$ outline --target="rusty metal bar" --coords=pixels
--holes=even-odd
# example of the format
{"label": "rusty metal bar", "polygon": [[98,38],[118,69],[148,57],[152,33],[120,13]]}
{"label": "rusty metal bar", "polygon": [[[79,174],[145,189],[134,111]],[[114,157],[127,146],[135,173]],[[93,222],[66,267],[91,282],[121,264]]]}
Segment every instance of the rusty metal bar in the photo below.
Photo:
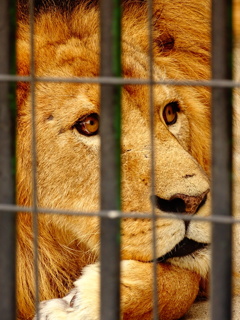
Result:
{"label": "rusty metal bar", "polygon": [[[213,215],[227,216],[231,216],[232,212],[232,93],[230,88],[220,88],[216,86],[212,88],[212,135],[213,139],[212,150],[212,196],[213,194],[212,209]],[[212,230],[212,263],[211,286],[211,299],[212,303],[211,308],[212,320],[218,320],[231,319],[232,308],[231,307],[231,284],[232,262],[232,225],[226,225],[217,223],[213,223]],[[231,24],[231,1],[225,0],[212,0],[212,79],[215,80],[231,79],[232,75],[232,42],[231,35],[232,31]]]}

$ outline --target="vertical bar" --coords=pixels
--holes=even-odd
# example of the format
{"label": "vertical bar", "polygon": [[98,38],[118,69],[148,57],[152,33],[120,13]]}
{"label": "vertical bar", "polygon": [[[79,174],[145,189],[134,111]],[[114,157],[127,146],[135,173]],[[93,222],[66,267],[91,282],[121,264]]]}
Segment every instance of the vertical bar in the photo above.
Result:
{"label": "vertical bar", "polygon": [[[16,308],[15,299],[15,246],[16,248],[15,237],[16,233],[15,226],[15,213],[2,211],[0,214],[0,311],[1,319],[6,320],[14,320],[16,315],[15,312]],[[6,82],[0,82],[0,203],[9,204],[14,204],[14,181],[12,164],[13,162],[13,129],[9,99],[10,91],[10,85]],[[10,8],[8,0],[1,0],[0,5],[0,74],[9,74],[10,70],[10,31],[9,24],[10,20],[9,11]]]}
{"label": "vertical bar", "polygon": [[[148,51],[149,59],[149,79],[150,83],[149,88],[149,108],[150,122],[151,134],[150,138],[151,152],[151,195],[155,196],[155,157],[154,138],[155,134],[154,133],[154,96],[153,83],[154,79],[153,68],[154,59],[153,50],[153,26],[152,22],[153,14],[153,0],[148,0],[148,37],[149,47]],[[159,319],[158,301],[158,297],[159,291],[158,293],[157,278],[157,265],[156,258],[157,260],[156,251],[156,214],[155,210],[156,206],[152,201],[151,209],[152,227],[152,245],[153,267],[153,288],[152,292],[153,298],[153,320]]]}
{"label": "vertical bar", "polygon": [[[232,112],[232,102],[231,89],[214,87],[212,90],[212,123],[213,127],[212,136],[213,140],[212,149],[212,182],[213,196],[212,209],[213,215],[230,216],[232,211]],[[212,227],[212,280],[211,291],[212,307],[211,311],[213,320],[231,319],[231,283],[232,261],[232,225],[214,223]],[[232,71],[231,59],[232,55],[231,22],[231,1],[225,0],[212,0],[212,79],[231,79]]]}
{"label": "vertical bar", "polygon": [[[101,85],[101,188],[101,210],[121,210],[120,199],[120,111],[120,101],[121,89],[119,85],[114,85]],[[111,219],[104,216],[101,220],[101,320],[115,320],[120,318],[120,286],[119,282],[120,274],[120,218]],[[101,0],[100,5],[101,37],[101,76],[112,76],[121,77],[121,39],[120,35],[121,27],[120,0]]]}
{"label": "vertical bar", "polygon": [[30,87],[31,109],[31,149],[32,171],[32,218],[33,238],[33,242],[34,250],[33,248],[34,262],[34,267],[35,297],[35,315],[37,320],[39,319],[39,312],[38,308],[39,304],[39,284],[38,261],[38,211],[37,188],[37,143],[36,134],[37,136],[36,127],[36,111],[35,86],[36,82],[35,65],[35,47],[34,36],[35,32],[34,20],[35,4],[35,0],[29,0],[29,14],[30,36],[30,74],[31,78]]}

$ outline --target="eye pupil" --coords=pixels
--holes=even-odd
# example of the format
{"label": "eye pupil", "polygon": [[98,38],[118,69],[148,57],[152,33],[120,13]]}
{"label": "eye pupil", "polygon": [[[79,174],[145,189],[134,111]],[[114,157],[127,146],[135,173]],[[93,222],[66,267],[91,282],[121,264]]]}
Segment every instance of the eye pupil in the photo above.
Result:
{"label": "eye pupil", "polygon": [[95,135],[98,133],[99,129],[99,118],[98,114],[94,113],[84,117],[77,121],[75,125],[74,126],[80,134],[87,136],[90,136]]}
{"label": "eye pupil", "polygon": [[168,126],[173,124],[176,123],[178,117],[178,113],[179,109],[178,104],[177,102],[173,102],[166,105],[163,111],[163,117],[165,122]]}

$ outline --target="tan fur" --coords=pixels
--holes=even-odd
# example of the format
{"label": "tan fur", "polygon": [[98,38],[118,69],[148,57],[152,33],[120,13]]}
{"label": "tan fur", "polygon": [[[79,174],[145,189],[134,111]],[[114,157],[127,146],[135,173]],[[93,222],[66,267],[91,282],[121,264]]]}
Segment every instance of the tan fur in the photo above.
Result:
{"label": "tan fur", "polygon": [[[35,87],[36,111],[38,206],[43,208],[70,209],[81,211],[99,211],[99,136],[86,137],[79,134],[73,126],[78,119],[89,113],[99,113],[99,86],[91,84],[37,82]],[[209,187],[208,177],[210,160],[209,151],[210,138],[209,121],[209,90],[203,87],[165,86],[154,86],[155,152],[155,195],[168,200],[175,194],[197,196],[207,191]],[[155,80],[168,79],[209,79],[209,1],[175,1],[155,0],[154,5],[154,76]],[[44,12],[36,17],[35,32],[35,70],[37,76],[84,77],[94,77],[99,75],[99,33],[98,8],[81,5],[70,14],[62,14],[57,11]],[[41,300],[63,297],[80,275],[83,267],[98,261],[99,253],[99,219],[95,218],[44,214],[39,216],[39,287]],[[122,207],[124,212],[151,212],[150,198],[150,163],[151,151],[149,117],[149,90],[147,86],[128,85],[123,87],[122,102]],[[151,221],[136,219],[122,219],[122,259],[126,261],[123,271],[128,277],[121,280],[122,290],[122,311],[125,319],[149,319],[152,308],[151,281],[152,240]],[[196,297],[199,285],[199,275],[205,277],[209,269],[209,248],[185,257],[168,259],[168,263],[158,265],[161,319],[177,319],[186,312]],[[147,9],[145,3],[129,1],[124,4],[123,21],[123,72],[125,77],[145,79],[149,78]],[[18,205],[28,206],[32,204],[31,151],[31,101],[28,83],[21,82],[18,87],[18,139],[17,148],[18,156],[17,187]],[[18,219],[18,318],[26,320],[32,318],[34,295],[33,268],[32,219],[30,214],[20,213]],[[156,247],[157,257],[163,256],[185,237],[184,221],[159,218],[156,223],[157,242]],[[21,18],[18,33],[18,74],[29,75],[30,44],[29,46],[29,25]],[[186,236],[198,242],[209,243],[210,238],[209,226],[205,223],[190,222]],[[164,122],[162,114],[165,104],[178,100],[180,107],[177,124],[168,127]],[[197,214],[206,217],[210,212],[210,196]],[[85,282],[89,279],[88,285],[81,287],[82,292],[96,282],[94,276],[82,276],[79,281]],[[85,319],[96,319],[90,314],[97,304],[90,293],[90,305],[84,300],[90,311]],[[163,211],[157,210],[157,215],[162,215]],[[124,288],[124,281],[131,283]],[[137,263],[133,269],[131,263]],[[77,313],[77,320],[82,319]]]}
{"label": "tan fur", "polygon": [[238,0],[234,0],[233,3],[233,28],[235,44],[236,45],[238,46],[240,35],[240,1]]}

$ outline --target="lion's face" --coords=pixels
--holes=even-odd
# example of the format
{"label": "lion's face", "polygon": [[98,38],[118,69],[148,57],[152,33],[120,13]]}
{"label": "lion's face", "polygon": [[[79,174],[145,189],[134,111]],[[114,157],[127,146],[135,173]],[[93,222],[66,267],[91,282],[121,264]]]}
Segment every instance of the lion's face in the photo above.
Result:
{"label": "lion's face", "polygon": [[[170,219],[176,212],[206,217],[210,212],[209,180],[206,173],[208,166],[209,117],[207,107],[199,97],[199,92],[193,87],[179,87],[155,85],[153,89],[154,113],[154,153],[152,153],[149,104],[150,90],[147,85],[127,85],[122,88],[122,208],[124,212],[136,212],[151,213],[153,206],[158,217],[164,215],[170,217],[156,219],[156,254],[160,261],[167,262],[196,271],[203,275],[208,271],[209,263],[208,245],[210,241],[210,229],[207,223],[192,221],[187,222],[180,219]],[[44,82],[36,84],[37,169],[39,206],[45,208],[71,209],[79,211],[99,211],[100,160],[99,158],[100,140],[98,133],[98,123],[101,112],[99,103],[100,87],[95,84],[55,83]],[[98,60],[99,52],[96,43],[97,36],[88,37],[87,45],[79,50],[79,39],[71,39],[49,50],[40,48],[35,59],[39,59],[38,75],[53,76],[97,76],[99,71]],[[148,261],[152,261],[152,221],[145,219],[122,219],[122,258]],[[79,217],[47,216],[48,222],[62,226],[76,239],[85,243],[94,254],[99,253],[99,231],[97,218]],[[125,77],[148,79],[148,56],[140,46],[135,46],[128,37],[123,43],[123,73]],[[30,150],[30,95],[21,106],[19,125],[19,150]],[[154,65],[154,79],[160,80],[169,78],[168,65],[172,64],[168,57],[158,58]],[[25,190],[30,191],[30,180],[27,176],[30,169],[30,161],[23,160],[19,165],[19,181],[25,180]],[[151,156],[154,156],[154,172],[151,171]],[[41,59],[42,49],[48,57]],[[150,185],[154,176],[153,189]],[[55,59],[47,60],[53,55]]]}

